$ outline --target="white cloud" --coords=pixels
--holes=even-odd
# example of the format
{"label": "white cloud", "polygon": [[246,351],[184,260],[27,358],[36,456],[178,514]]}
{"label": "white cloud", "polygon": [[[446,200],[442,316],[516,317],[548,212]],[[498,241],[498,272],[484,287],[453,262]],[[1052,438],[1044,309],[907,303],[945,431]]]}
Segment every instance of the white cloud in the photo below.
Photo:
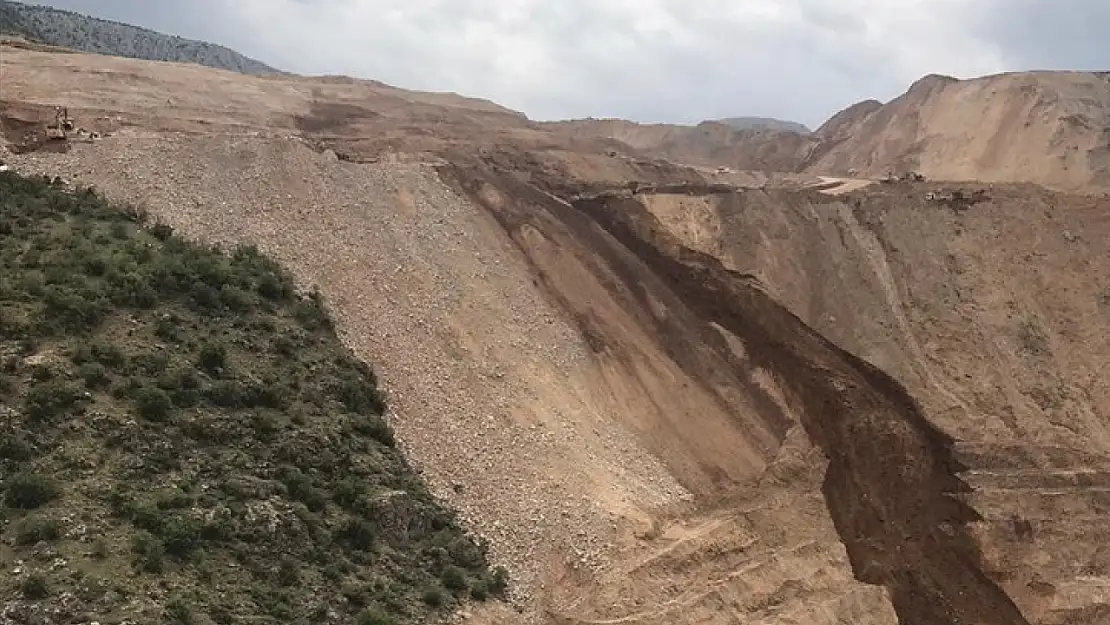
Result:
{"label": "white cloud", "polygon": [[892,97],[923,73],[938,72],[966,76],[1002,69],[998,51],[955,27],[976,0],[901,1],[877,0],[559,0],[323,0],[315,2],[287,0],[238,0],[225,5],[228,16],[242,26],[252,52],[285,68],[308,73],[350,73],[412,88],[456,91],[489,98],[540,119],[585,116],[620,116],[642,120],[695,121],[708,117],[755,114],[794,118],[816,125],[838,108],[865,97]]}
{"label": "white cloud", "polygon": [[[737,115],[769,115],[817,125],[838,109],[865,98],[890,99],[927,72],[967,77],[1041,63],[1056,66],[1107,58],[1105,40],[1093,24],[1105,24],[1105,0],[1061,0],[1067,11],[1050,10],[1035,0],[194,0],[177,3],[142,0],[60,0],[54,3],[219,42],[279,67],[303,73],[348,74],[415,89],[451,91],[487,98],[540,119],[590,116],[631,118],[642,121],[696,122],[701,119]],[[1056,25],[1051,37],[1037,37],[1036,24]]]}

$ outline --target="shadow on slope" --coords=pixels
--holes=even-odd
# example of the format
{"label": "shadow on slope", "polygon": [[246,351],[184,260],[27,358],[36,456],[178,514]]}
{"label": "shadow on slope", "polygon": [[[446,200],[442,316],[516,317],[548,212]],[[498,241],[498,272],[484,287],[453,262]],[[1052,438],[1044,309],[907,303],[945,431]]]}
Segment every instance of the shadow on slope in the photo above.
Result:
{"label": "shadow on slope", "polygon": [[[927,422],[918,405],[899,382],[824,338],[768,295],[754,278],[727,271],[716,259],[680,246],[631,193],[596,194],[566,202],[505,175],[478,167],[450,166],[442,175],[491,212],[534,265],[549,288],[556,283],[536,256],[535,238],[546,238],[595,263],[596,275],[605,276],[608,293],[631,315],[640,319],[671,358],[720,400],[744,431],[758,434],[756,447],[765,462],[771,459],[792,422],[761,390],[752,388],[748,375],[754,367],[771,373],[785,393],[792,413],[829,460],[823,491],[829,510],[859,581],[887,587],[901,622],[906,625],[973,623],[1012,625],[1028,623],[1010,598],[983,572],[978,548],[966,525],[979,519],[956,495],[970,490],[956,475],[963,469],[952,457],[952,440]],[[622,331],[607,324],[601,316],[578,313],[576,317],[597,353],[608,358],[632,351],[616,342]],[[572,310],[582,295],[571,289],[555,289],[554,298]],[[745,411],[731,398],[742,393],[764,398]],[[742,357],[728,347],[726,332],[743,342]],[[695,431],[701,423],[687,422],[682,427]]]}

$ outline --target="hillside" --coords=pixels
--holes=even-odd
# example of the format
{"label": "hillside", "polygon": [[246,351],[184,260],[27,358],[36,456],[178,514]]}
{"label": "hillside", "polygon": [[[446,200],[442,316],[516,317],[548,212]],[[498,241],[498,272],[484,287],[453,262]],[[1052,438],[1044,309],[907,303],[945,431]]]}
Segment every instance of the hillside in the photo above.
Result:
{"label": "hillside", "polygon": [[879,108],[864,102],[866,112],[847,123],[820,129],[818,143],[803,165],[808,171],[843,175],[851,168],[865,175],[881,175],[884,171],[914,169],[934,178],[1003,181],[1029,181],[1067,188],[1110,186],[1110,74],[1083,72],[1027,72],[996,75],[963,81],[941,76],[928,76],[914,83],[905,94]]}
{"label": "hillside", "polygon": [[92,53],[158,61],[186,62],[248,74],[263,75],[281,74],[280,71],[219,45],[164,34],[151,30],[49,7],[5,0],[0,0],[0,34],[15,34],[37,42]]}
{"label": "hillside", "polygon": [[803,124],[796,122],[781,120],[773,118],[761,117],[752,117],[739,117],[723,118],[715,121],[726,124],[738,130],[770,130],[794,132],[805,135],[811,134],[811,130]]}
{"label": "hillside", "polygon": [[554,132],[580,138],[604,137],[617,141],[643,156],[662,157],[677,163],[707,167],[726,166],[735,170],[774,172],[791,172],[796,168],[798,156],[810,142],[804,135],[791,131],[751,128],[739,130],[724,122],[703,122],[695,126],[687,126],[664,124],[641,124],[624,120],[587,119],[548,123],[543,126]]}
{"label": "hillside", "polygon": [[783,171],[822,175],[878,178],[890,172],[918,171],[930,178],[1006,182],[1030,181],[1064,189],[1110,188],[1110,74],[1085,72],[1024,72],[963,80],[933,75],[915,82],[905,94],[885,104],[869,99],[836,114],[811,135],[777,131],[736,130],[711,121],[692,127],[660,124],[646,125],[619,120],[581,120],[559,123],[555,127],[579,137],[606,136],[621,142],[642,153],[703,167],[725,166],[739,170]]}
{"label": "hillside", "polygon": [[[840,195],[781,187],[768,175],[761,190],[742,190],[609,138],[626,126],[592,135],[585,124],[537,124],[488,103],[344,79],[272,79],[128,60],[5,49],[4,137],[11,141],[56,103],[67,102],[80,123],[104,124],[107,137],[2,156],[18,172],[41,172],[141,206],[190,240],[255,245],[288,267],[299,285],[317,285],[335,315],[337,333],[358,357],[375,365],[398,444],[435,495],[459,511],[459,524],[489,542],[488,558],[511,573],[509,601],[469,606],[454,618],[468,624],[629,624],[1100,625],[1110,619],[1107,478],[1110,473],[1110,388],[1099,372],[1110,366],[1106,199],[1046,191],[1032,185],[958,186],[986,192],[967,205],[925,198],[936,183],[876,185]],[[845,127],[868,114],[865,106],[833,126]]]}
{"label": "hillside", "polygon": [[288,273],[250,247],[239,247],[229,254],[187,243],[164,224],[146,223],[142,215],[109,205],[89,190],[68,193],[46,179],[26,179],[0,172],[0,516],[2,520],[0,620],[13,623],[49,622],[41,619],[185,623],[289,622],[382,623],[418,622],[467,598],[485,599],[504,590],[505,577],[489,571],[484,551],[462,532],[453,516],[436,502],[396,448],[373,373],[340,344],[318,293],[298,294]]}

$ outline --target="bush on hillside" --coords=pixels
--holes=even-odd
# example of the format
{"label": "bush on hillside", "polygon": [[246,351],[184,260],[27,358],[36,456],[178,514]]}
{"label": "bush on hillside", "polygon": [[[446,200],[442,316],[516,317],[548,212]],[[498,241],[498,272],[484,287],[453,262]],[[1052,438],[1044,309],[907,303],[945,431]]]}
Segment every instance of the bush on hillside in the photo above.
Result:
{"label": "bush on hillside", "polygon": [[[504,594],[505,584],[489,569],[484,549],[463,533],[454,516],[433,499],[396,448],[374,373],[339,342],[320,293],[299,293],[287,272],[251,246],[225,251],[188,242],[170,228],[150,223],[142,213],[111,206],[90,189],[70,193],[46,180],[0,173],[0,419],[11,435],[0,440],[1,515],[12,521],[0,527],[13,558],[35,561],[34,545],[49,542],[53,553],[92,576],[80,583],[140,599],[156,587],[173,588],[172,598],[156,602],[138,621],[287,623],[334,615],[337,623],[410,623],[465,601]],[[29,590],[74,588],[64,569],[47,569]],[[72,613],[102,613],[100,595],[75,593],[65,608]],[[25,580],[0,575],[0,597],[18,596]]]}

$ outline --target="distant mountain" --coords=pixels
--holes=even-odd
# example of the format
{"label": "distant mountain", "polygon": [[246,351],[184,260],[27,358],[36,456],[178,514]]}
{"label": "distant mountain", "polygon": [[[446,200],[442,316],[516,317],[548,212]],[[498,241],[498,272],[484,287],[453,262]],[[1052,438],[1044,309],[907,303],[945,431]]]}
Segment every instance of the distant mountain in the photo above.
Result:
{"label": "distant mountain", "polygon": [[675,162],[710,167],[727,166],[733,169],[876,178],[887,173],[918,172],[932,179],[1011,182],[1022,181],[1069,189],[1110,188],[1110,72],[1035,71],[1004,73],[962,80],[933,73],[914,82],[904,94],[890,101],[865,100],[838,112],[812,133],[772,127],[741,127],[732,120],[706,121],[695,126],[640,124],[622,120],[581,119],[551,124],[552,128],[579,138],[603,136],[624,143],[640,155],[661,157]]}
{"label": "distant mountain", "polygon": [[1106,186],[1110,176],[1110,72],[1034,71],[998,74],[963,80],[931,73],[917,81],[904,94],[885,104],[865,100],[835,116],[814,135],[817,141],[799,166],[809,172],[843,176],[853,171],[866,176],[913,170],[937,179],[1027,181],[1067,188],[1081,188],[1091,185]]}
{"label": "distant mountain", "polygon": [[220,45],[160,33],[151,30],[50,7],[25,4],[8,0],[0,0],[0,34],[18,35],[37,42],[105,55],[160,61],[186,62],[253,75],[275,75],[283,72]]}
{"label": "distant mountain", "polygon": [[788,130],[780,130],[766,127],[739,129],[723,121],[704,121],[695,126],[668,124],[641,124],[625,120],[589,118],[545,123],[546,128],[580,139],[603,137],[622,142],[643,156],[658,156],[680,163],[710,167],[727,166],[739,170],[793,172],[799,161],[799,154],[804,153],[812,142],[810,135]]}
{"label": "distant mountain", "polygon": [[781,120],[773,118],[746,116],[748,117],[735,117],[713,120],[728,125],[739,130],[769,130],[795,132],[799,134],[808,135],[812,132],[808,127],[803,124],[796,122]]}

